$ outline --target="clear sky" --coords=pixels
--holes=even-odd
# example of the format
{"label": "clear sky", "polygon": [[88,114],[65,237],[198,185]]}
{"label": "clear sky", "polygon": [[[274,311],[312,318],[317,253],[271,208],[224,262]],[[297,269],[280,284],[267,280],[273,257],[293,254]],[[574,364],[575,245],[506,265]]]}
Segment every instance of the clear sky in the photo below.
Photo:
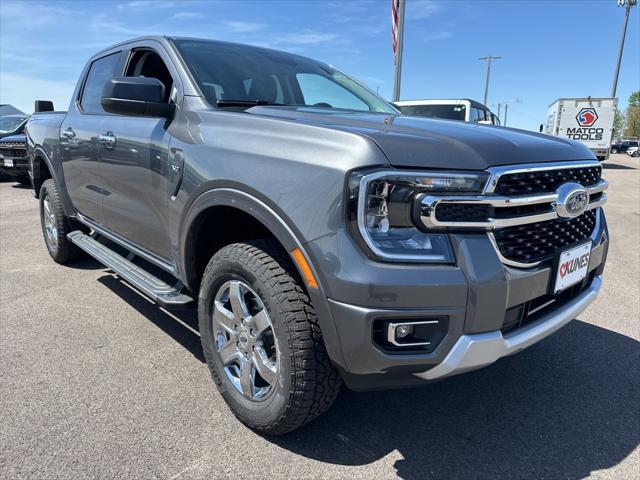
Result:
{"label": "clear sky", "polygon": [[[119,41],[145,34],[159,34],[204,37],[268,46],[317,58],[354,75],[389,100],[393,87],[390,0],[379,0],[197,1],[16,1],[0,0],[0,103],[9,103],[30,113],[35,99],[53,99],[57,109],[66,109],[77,78],[86,60],[97,50]],[[477,58],[488,54],[503,56],[493,64],[488,104],[496,112],[498,102],[510,101],[508,125],[533,130],[546,121],[547,106],[558,97],[609,96],[625,11],[613,0],[547,0],[455,1],[407,0],[402,99],[469,97],[482,101],[486,65]],[[640,5],[632,10],[617,95],[624,109],[629,93],[640,88]]]}

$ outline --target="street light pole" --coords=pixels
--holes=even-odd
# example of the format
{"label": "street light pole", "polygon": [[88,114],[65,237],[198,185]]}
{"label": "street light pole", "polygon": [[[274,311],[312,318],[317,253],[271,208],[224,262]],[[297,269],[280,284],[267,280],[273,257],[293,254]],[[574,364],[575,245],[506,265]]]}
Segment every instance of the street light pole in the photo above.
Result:
{"label": "street light pole", "polygon": [[618,0],[618,5],[626,7],[625,17],[621,41],[619,49],[617,63],[616,67],[612,86],[611,97],[615,97],[616,93],[618,80],[621,63],[625,40],[628,22],[630,11],[633,6],[637,5],[638,0]]}
{"label": "street light pole", "polygon": [[484,105],[487,105],[488,93],[490,76],[491,64],[492,60],[496,59],[500,59],[503,57],[499,56],[486,56],[484,57],[480,57],[479,60],[487,60],[487,68],[485,85],[484,98],[484,102],[483,100]]}
{"label": "street light pole", "polygon": [[396,58],[395,73],[393,95],[393,101],[399,101],[400,99],[401,78],[402,70],[403,46],[404,27],[405,5],[405,0],[398,0],[397,21],[397,35]]}

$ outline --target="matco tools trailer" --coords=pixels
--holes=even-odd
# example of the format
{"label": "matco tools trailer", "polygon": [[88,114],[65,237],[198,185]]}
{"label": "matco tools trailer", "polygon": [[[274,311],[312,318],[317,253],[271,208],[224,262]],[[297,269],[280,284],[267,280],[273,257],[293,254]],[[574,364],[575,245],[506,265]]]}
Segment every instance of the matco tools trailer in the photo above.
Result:
{"label": "matco tools trailer", "polygon": [[615,115],[617,107],[617,98],[561,98],[549,105],[546,133],[552,135],[582,142],[594,153],[599,160],[605,160],[609,158],[610,148],[613,132]]}

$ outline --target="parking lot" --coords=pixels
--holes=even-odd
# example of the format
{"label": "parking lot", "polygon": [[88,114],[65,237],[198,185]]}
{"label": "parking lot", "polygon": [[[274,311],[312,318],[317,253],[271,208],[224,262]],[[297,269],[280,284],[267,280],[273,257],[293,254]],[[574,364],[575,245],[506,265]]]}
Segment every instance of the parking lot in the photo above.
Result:
{"label": "parking lot", "polygon": [[330,411],[318,421],[283,438],[260,437],[237,422],[215,389],[203,359],[194,312],[170,314],[145,299],[97,263],[89,260],[67,268],[56,264],[48,257],[41,234],[37,203],[30,190],[10,182],[0,183],[0,478],[154,478],[175,479],[208,478],[454,478],[521,479],[636,478],[640,469],[639,281],[640,197],[640,159],[616,154],[605,165],[604,176],[610,183],[607,211],[611,242],[603,290],[590,309],[555,335],[517,355],[502,360],[488,368],[418,389],[368,393],[343,392]]}

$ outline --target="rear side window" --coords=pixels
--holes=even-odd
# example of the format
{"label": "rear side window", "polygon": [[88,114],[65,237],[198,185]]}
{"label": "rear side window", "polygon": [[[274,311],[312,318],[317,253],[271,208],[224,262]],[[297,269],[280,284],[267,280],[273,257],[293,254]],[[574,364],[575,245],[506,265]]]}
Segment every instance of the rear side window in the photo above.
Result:
{"label": "rear side window", "polygon": [[403,115],[431,118],[435,118],[465,121],[466,109],[465,105],[405,105],[399,107]]}
{"label": "rear side window", "polygon": [[114,77],[115,70],[120,58],[120,53],[118,52],[96,60],[91,65],[85,83],[80,104],[85,113],[96,114],[107,114],[102,108],[100,101],[103,89],[106,82]]}

